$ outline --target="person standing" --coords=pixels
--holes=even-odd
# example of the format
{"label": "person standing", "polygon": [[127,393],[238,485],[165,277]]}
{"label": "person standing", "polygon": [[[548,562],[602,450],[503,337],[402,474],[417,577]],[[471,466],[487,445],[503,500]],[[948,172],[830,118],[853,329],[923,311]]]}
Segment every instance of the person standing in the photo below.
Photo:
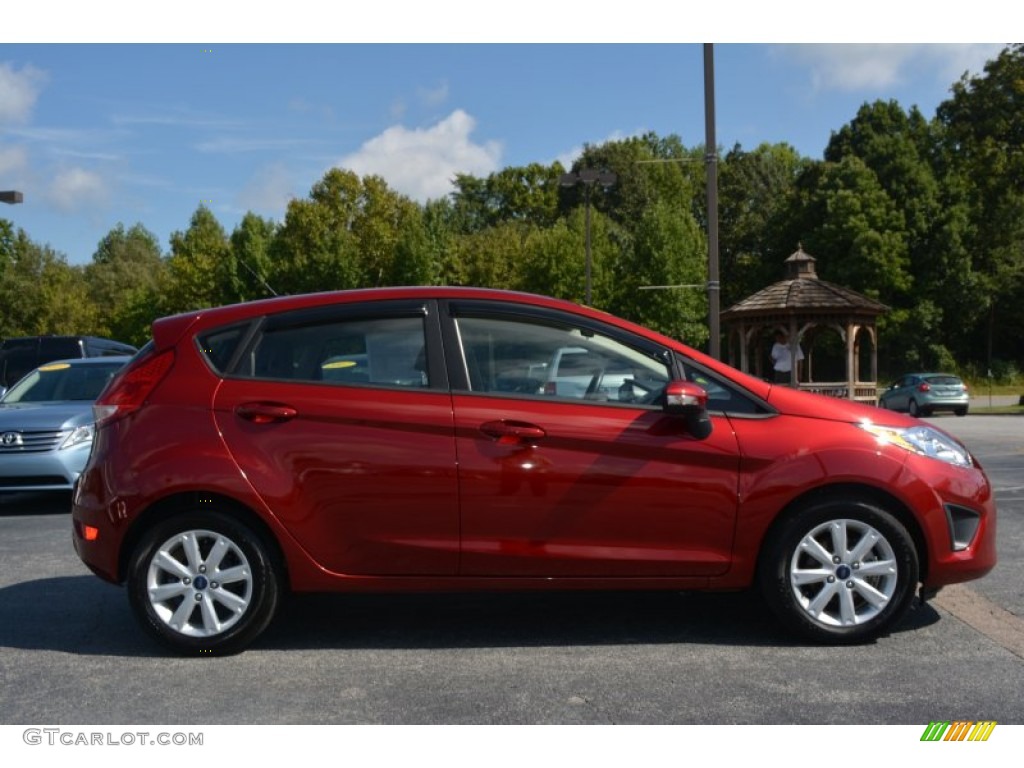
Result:
{"label": "person standing", "polygon": [[[792,374],[794,362],[792,349],[789,344],[787,334],[781,330],[775,332],[775,340],[770,353],[773,366],[775,383],[789,384],[792,380]],[[799,363],[805,358],[798,343],[796,347],[796,362],[797,382],[799,379]]]}

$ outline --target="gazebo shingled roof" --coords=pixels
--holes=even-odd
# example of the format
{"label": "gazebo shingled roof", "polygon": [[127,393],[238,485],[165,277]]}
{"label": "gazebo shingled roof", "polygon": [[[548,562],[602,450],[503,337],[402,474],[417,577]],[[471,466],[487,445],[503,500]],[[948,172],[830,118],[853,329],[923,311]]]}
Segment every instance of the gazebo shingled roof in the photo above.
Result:
{"label": "gazebo shingled roof", "polygon": [[777,282],[740,301],[722,313],[722,320],[730,320],[753,315],[782,315],[810,313],[847,314],[876,316],[887,311],[887,306],[857,292],[818,278],[814,265],[817,260],[800,248],[786,260],[788,279]]}

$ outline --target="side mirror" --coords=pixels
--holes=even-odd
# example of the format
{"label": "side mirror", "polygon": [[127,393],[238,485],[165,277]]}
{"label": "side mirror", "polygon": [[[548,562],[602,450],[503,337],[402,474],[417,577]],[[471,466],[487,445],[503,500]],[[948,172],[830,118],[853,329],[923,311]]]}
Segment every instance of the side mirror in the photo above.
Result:
{"label": "side mirror", "polygon": [[7,391],[7,387],[3,386],[0,386],[0,398],[1,400],[8,390]]}
{"label": "side mirror", "polygon": [[708,398],[706,390],[695,383],[683,381],[672,381],[666,386],[665,395],[665,402],[663,409],[666,414],[680,417],[684,420],[688,432],[697,439],[704,439],[710,435],[712,430],[712,423],[706,409]]}

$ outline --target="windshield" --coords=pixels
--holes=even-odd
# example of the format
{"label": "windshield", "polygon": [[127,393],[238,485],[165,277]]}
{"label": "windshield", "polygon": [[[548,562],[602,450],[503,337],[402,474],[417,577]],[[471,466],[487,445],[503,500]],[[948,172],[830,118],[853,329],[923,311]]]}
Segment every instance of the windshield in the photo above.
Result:
{"label": "windshield", "polygon": [[96,399],[106,384],[125,363],[118,361],[104,364],[74,365],[64,362],[53,363],[42,366],[33,371],[15,385],[0,401],[5,404],[20,403],[33,403],[67,401],[92,401]]}

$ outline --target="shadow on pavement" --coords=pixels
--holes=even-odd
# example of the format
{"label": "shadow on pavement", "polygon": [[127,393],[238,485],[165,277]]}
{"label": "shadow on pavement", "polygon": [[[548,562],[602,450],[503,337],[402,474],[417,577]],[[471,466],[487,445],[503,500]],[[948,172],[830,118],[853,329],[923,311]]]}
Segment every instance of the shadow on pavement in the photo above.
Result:
{"label": "shadow on pavement", "polygon": [[[304,595],[291,597],[254,649],[395,649],[674,644],[798,647],[805,644],[783,632],[754,593],[705,594],[669,592],[562,592],[556,593],[495,593],[407,595]],[[56,651],[83,655],[144,657],[169,655],[134,621],[123,590],[89,575],[26,581],[0,589],[0,614],[10,619],[0,623],[0,647]],[[940,620],[938,613],[928,605],[912,611],[894,632],[912,631]]]}
{"label": "shadow on pavement", "polygon": [[33,515],[71,514],[71,494],[68,490],[61,492],[30,493],[22,492],[0,492],[0,517]]}

